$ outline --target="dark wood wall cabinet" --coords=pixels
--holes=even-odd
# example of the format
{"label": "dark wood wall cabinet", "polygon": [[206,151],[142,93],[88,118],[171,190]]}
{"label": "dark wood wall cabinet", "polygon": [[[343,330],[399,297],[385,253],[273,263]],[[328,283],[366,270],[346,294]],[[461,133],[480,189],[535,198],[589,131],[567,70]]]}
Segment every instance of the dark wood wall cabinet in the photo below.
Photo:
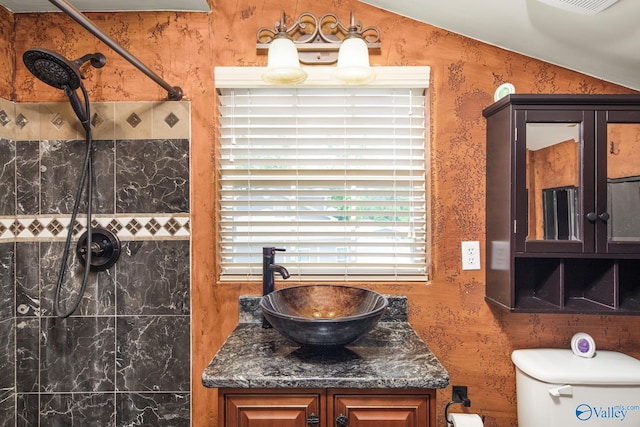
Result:
{"label": "dark wood wall cabinet", "polygon": [[435,426],[435,390],[385,390],[331,389],[219,389],[219,427],[365,427],[369,426],[388,427],[426,427]]}
{"label": "dark wood wall cabinet", "polygon": [[486,224],[486,300],[506,309],[517,312],[640,314],[640,95],[540,95],[512,94],[484,109],[487,131]]}

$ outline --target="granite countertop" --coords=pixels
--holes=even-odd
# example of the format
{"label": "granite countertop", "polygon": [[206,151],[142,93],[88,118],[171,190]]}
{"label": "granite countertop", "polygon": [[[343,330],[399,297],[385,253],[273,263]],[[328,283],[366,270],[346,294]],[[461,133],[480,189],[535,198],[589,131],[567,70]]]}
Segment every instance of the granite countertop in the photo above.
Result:
{"label": "granite countertop", "polygon": [[407,321],[407,299],[403,296],[388,296],[389,308],[373,330],[355,342],[343,348],[321,350],[302,347],[287,339],[274,329],[263,329],[258,296],[240,296],[239,323],[202,374],[203,386],[214,388],[424,388],[429,389],[444,388],[449,385],[449,374],[416,333]]}

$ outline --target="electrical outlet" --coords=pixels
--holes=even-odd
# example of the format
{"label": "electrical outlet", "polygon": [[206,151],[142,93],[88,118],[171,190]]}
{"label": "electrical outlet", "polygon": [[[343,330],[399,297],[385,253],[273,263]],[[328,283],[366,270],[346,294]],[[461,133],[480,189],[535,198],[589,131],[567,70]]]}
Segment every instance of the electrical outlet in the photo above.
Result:
{"label": "electrical outlet", "polygon": [[462,270],[480,270],[480,250],[479,241],[461,241],[462,255]]}

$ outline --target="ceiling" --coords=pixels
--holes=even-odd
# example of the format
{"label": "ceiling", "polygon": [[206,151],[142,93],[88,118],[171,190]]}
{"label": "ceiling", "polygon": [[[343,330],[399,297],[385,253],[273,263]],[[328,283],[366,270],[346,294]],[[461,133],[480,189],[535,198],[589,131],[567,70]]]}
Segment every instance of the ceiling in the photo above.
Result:
{"label": "ceiling", "polygon": [[[595,15],[579,14],[548,5],[538,0],[359,0],[365,3],[487,43],[630,88],[640,91],[640,26],[637,21],[640,16],[640,0],[621,0]],[[567,2],[578,3],[585,1],[571,0]]]}
{"label": "ceiling", "polygon": [[[640,0],[621,0],[595,15],[580,14],[548,5],[547,0],[359,0],[365,3],[496,46],[640,91],[640,26],[636,23],[640,13]],[[209,12],[210,8],[205,0],[71,0],[70,3],[83,12],[112,11],[170,10]],[[49,0],[0,0],[0,5],[15,13],[59,11]],[[557,0],[565,3],[594,3],[613,0]]]}

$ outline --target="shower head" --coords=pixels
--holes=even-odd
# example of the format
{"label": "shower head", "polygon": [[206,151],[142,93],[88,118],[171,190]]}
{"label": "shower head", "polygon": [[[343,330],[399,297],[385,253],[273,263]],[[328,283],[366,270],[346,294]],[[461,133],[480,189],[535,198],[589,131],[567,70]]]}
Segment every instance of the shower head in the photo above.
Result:
{"label": "shower head", "polygon": [[46,84],[58,89],[68,89],[75,90],[79,88],[84,77],[79,69],[85,62],[90,60],[92,65],[96,68],[101,68],[106,62],[106,58],[101,53],[88,54],[74,61],[70,61],[57,53],[46,49],[37,48],[28,50],[23,54],[23,60],[26,66],[31,73]]}
{"label": "shower head", "polygon": [[[84,77],[79,69],[85,62],[90,61],[95,68],[100,68],[106,64],[106,58],[101,53],[88,54],[74,61],[68,60],[57,53],[46,49],[29,49],[23,55],[23,61],[30,72],[36,77],[45,83],[55,88],[63,90],[65,94],[69,99],[72,107],[78,118],[87,132],[90,132],[88,112],[89,108],[86,96],[86,91],[81,81]],[[79,87],[85,96],[85,105],[83,106],[76,92]]]}

